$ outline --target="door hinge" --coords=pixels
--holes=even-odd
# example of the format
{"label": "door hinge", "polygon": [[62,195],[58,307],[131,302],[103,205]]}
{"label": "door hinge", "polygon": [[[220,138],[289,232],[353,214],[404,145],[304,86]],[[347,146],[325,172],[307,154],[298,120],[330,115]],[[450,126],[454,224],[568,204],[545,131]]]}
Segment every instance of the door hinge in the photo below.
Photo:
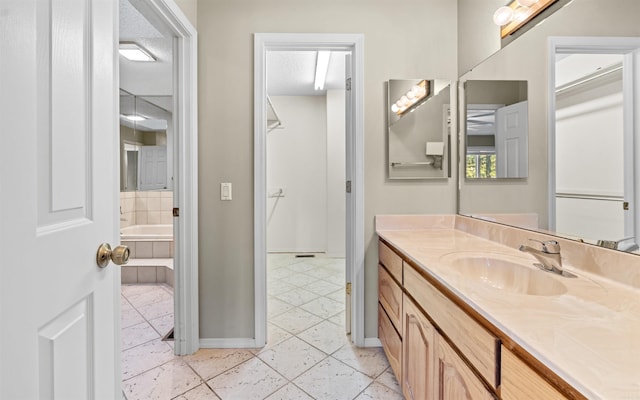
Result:
{"label": "door hinge", "polygon": [[345,84],[345,86],[347,91],[351,91],[351,79],[353,78],[347,78]]}
{"label": "door hinge", "polygon": [[173,212],[173,217],[179,217],[179,208],[173,208],[172,214]]}
{"label": "door hinge", "polygon": [[351,295],[351,290],[352,286],[351,282],[347,282],[346,285],[346,295]]}
{"label": "door hinge", "polygon": [[623,201],[623,210],[628,211],[629,209],[629,202],[625,201],[624,203]]}
{"label": "door hinge", "polygon": [[352,184],[351,180],[347,180],[349,181],[346,181],[346,193],[351,193],[352,191],[352,187],[351,189]]}

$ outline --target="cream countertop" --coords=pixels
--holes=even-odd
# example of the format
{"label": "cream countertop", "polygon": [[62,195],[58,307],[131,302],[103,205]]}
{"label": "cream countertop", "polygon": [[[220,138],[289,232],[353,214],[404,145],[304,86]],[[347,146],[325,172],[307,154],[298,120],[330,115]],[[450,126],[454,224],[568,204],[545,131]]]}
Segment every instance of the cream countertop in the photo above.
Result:
{"label": "cream countertop", "polygon": [[[397,249],[407,258],[462,299],[471,307],[533,356],[537,358],[589,399],[640,399],[640,290],[591,273],[575,267],[563,257],[564,267],[579,278],[567,278],[536,270],[532,265],[536,260],[532,256],[500,243],[482,238],[458,229],[470,221],[455,221],[461,216],[405,217],[376,217],[376,227],[378,235]],[[566,293],[540,296],[509,292],[470,280],[451,266],[454,259],[467,256],[487,256],[529,266],[534,270],[558,281],[566,287]],[[503,235],[548,239],[550,237],[514,228],[499,226]],[[471,224],[488,224],[484,222],[471,221]]]}

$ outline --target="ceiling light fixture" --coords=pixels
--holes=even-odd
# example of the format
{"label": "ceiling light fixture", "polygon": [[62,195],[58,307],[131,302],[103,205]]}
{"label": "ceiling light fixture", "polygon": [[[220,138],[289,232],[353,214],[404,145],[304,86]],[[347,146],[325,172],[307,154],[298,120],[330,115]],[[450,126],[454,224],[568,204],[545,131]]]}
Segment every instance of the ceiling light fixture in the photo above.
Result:
{"label": "ceiling light fixture", "polygon": [[129,121],[136,122],[147,120],[145,119],[148,119],[142,116],[133,114],[134,115],[123,115],[121,116]]}
{"label": "ceiling light fixture", "polygon": [[315,79],[314,86],[314,90],[324,90],[325,82],[329,64],[331,52],[329,51],[318,51],[316,63]]}
{"label": "ceiling light fixture", "polygon": [[507,5],[498,8],[493,15],[493,20],[495,24],[501,27],[500,32],[502,39],[512,34],[530,21],[535,17],[553,4],[559,0],[510,0]]}
{"label": "ceiling light fixture", "polygon": [[154,62],[156,60],[151,53],[137,44],[132,42],[121,42],[119,45],[119,53],[124,57],[131,61]]}

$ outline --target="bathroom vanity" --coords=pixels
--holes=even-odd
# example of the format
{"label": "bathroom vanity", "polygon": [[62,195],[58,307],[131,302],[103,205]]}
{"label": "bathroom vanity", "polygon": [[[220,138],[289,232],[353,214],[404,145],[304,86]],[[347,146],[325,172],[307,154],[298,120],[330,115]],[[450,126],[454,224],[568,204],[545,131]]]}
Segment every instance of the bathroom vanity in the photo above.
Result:
{"label": "bathroom vanity", "polygon": [[548,240],[543,234],[458,215],[442,216],[376,216],[379,256],[378,276],[379,288],[378,323],[379,337],[406,399],[640,399],[640,260],[635,256],[558,238],[565,269],[577,275],[571,278],[543,271],[534,266],[535,258],[517,249],[529,239]]}

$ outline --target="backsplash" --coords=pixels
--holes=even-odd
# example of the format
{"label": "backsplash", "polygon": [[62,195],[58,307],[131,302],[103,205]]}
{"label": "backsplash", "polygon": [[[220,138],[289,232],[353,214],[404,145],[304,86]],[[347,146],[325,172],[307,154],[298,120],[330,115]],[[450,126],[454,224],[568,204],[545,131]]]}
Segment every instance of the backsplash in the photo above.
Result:
{"label": "backsplash", "polygon": [[133,225],[146,225],[169,224],[173,222],[172,216],[173,202],[173,191],[142,191],[140,192],[120,192],[120,226],[125,227]]}

